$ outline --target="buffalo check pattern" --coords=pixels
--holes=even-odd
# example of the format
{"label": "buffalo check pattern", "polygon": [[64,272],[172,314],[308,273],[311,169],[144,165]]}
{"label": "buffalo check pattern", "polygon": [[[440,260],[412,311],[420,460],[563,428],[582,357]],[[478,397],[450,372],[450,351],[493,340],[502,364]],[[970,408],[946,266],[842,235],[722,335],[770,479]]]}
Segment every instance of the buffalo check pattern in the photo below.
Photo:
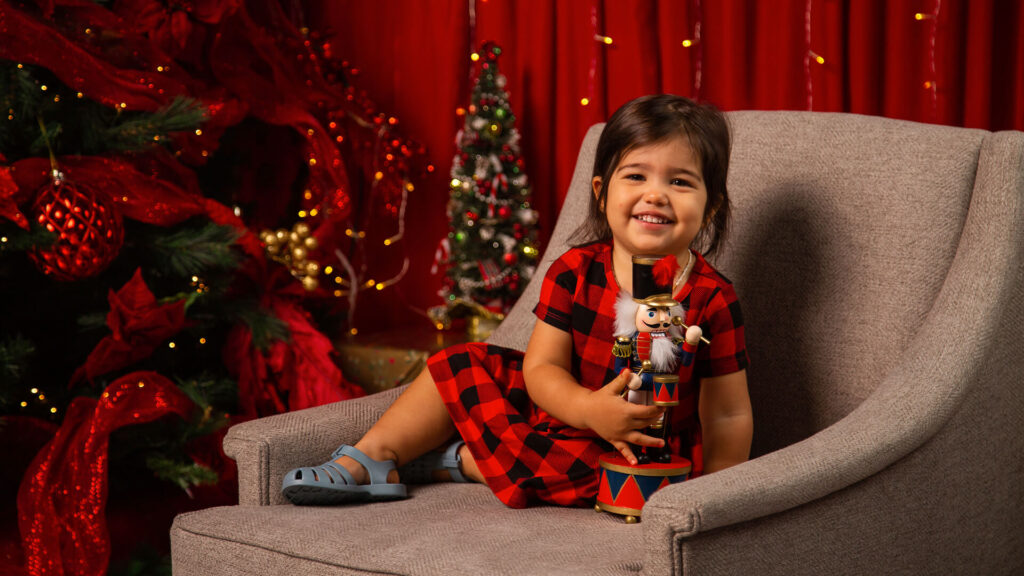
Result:
{"label": "buffalo check pattern", "polygon": [[[479,343],[449,347],[428,360],[428,367],[455,425],[495,495],[509,507],[519,508],[540,502],[569,506],[592,505],[598,489],[598,456],[614,448],[589,430],[578,430],[556,420],[530,401],[522,376],[523,353],[515,350]],[[540,297],[534,311],[540,320],[571,334],[573,340],[572,371],[582,386],[596,390],[615,378],[613,348],[614,304],[619,291],[611,266],[611,243],[596,243],[571,249],[552,264],[543,280]],[[672,410],[674,436],[669,445],[694,463],[693,476],[699,475],[702,466],[697,401],[700,378],[736,372],[747,367],[741,311],[731,284],[699,255],[689,279],[676,296],[687,311],[687,324],[699,324],[712,343],[698,348],[693,379],[680,385],[680,405]]]}

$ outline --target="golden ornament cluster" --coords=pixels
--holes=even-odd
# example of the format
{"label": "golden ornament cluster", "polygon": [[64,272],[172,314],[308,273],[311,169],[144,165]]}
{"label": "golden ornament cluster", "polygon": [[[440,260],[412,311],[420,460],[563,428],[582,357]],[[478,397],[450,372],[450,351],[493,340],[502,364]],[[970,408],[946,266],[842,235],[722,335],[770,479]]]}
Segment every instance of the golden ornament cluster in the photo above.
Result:
{"label": "golden ornament cluster", "polygon": [[319,285],[320,264],[308,257],[310,252],[318,248],[318,243],[315,237],[311,236],[311,230],[308,224],[301,222],[297,222],[290,231],[283,228],[272,231],[268,229],[261,232],[260,237],[269,258],[288,267],[290,272],[295,278],[299,279],[306,290],[313,291],[317,289]]}

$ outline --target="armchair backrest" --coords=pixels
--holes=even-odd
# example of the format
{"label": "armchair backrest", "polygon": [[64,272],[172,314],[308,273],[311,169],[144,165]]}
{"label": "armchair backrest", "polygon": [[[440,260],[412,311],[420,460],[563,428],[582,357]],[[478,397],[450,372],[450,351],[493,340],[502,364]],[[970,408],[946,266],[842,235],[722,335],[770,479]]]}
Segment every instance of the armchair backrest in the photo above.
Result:
{"label": "armchair backrest", "polygon": [[[805,112],[750,112],[727,113],[734,135],[728,184],[734,212],[726,242],[713,264],[734,283],[742,305],[751,365],[748,376],[755,416],[754,455],[760,455],[806,438],[844,417],[873,392],[909,342],[936,298],[956,251],[970,202],[981,145],[988,132],[922,124],[861,115]],[[567,249],[567,240],[587,214],[593,156],[602,125],[591,127],[582,146],[574,177],[550,242],[531,284],[490,341],[524,350],[534,321],[532,312],[546,267]]]}

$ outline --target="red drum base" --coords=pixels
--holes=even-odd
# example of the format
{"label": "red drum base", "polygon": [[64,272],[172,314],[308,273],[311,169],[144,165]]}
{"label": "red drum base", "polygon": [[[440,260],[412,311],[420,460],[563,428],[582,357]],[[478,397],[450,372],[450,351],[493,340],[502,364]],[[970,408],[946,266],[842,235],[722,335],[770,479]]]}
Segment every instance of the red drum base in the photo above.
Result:
{"label": "red drum base", "polygon": [[679,405],[679,377],[673,374],[667,375],[655,375],[653,378],[653,403],[657,406],[675,406]]}
{"label": "red drum base", "polygon": [[639,521],[644,504],[655,492],[665,486],[686,480],[691,470],[692,465],[690,460],[679,456],[673,456],[671,462],[630,465],[619,452],[609,452],[599,457],[599,490],[595,510],[602,511],[624,516],[628,524]]}

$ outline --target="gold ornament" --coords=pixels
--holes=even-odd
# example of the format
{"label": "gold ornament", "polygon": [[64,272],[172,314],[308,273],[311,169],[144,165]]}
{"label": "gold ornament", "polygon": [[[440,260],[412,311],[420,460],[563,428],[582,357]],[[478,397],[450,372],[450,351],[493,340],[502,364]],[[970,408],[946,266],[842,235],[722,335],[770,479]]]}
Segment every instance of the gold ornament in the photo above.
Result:
{"label": "gold ornament", "polygon": [[303,287],[308,291],[315,291],[319,286],[318,276],[320,272],[319,262],[309,259],[309,252],[317,249],[318,243],[315,237],[311,236],[311,227],[304,222],[298,222],[291,229],[265,230],[261,231],[259,237],[265,245],[266,254],[272,260],[287,266],[291,274],[302,283]]}

